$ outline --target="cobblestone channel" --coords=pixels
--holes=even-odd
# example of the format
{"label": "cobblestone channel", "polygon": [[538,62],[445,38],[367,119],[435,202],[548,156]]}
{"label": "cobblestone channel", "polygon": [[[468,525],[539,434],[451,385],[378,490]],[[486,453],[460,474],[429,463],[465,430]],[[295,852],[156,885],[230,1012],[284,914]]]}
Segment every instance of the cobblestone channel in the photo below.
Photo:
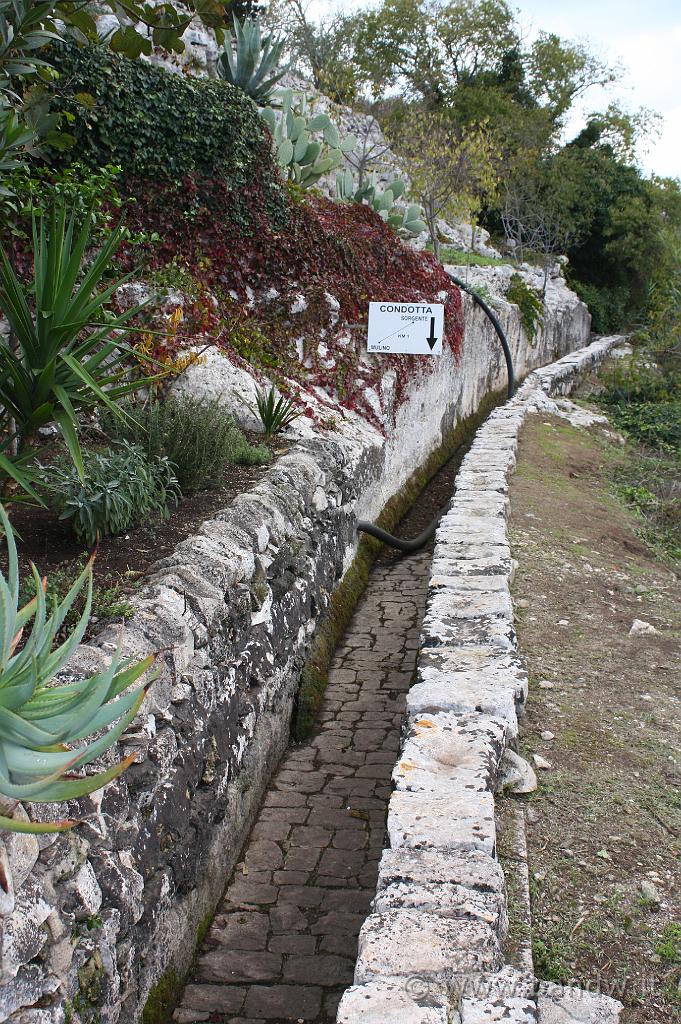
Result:
{"label": "cobblestone channel", "polygon": [[[336,654],[314,736],[305,743],[290,746],[270,784],[253,830],[198,956],[195,970],[173,1015],[176,1024],[207,1021],[211,1024],[333,1024],[342,992],[352,983],[359,931],[375,893],[380,855],[383,849],[392,771],[399,747],[400,728],[415,667],[432,555],[431,545],[423,552],[406,558],[386,547],[371,574],[369,583]],[[466,443],[436,474],[398,528],[400,536],[417,536],[450,499]]]}
{"label": "cobblestone channel", "polygon": [[334,660],[316,734],[308,742],[290,747],[270,785],[251,836],[202,947],[193,977],[173,1018],[180,1024],[203,1020],[239,1024],[298,1022],[332,1023],[342,992],[352,981],[358,934],[374,894],[384,837],[391,773],[396,757],[405,698],[414,671],[431,557],[429,551],[407,559],[386,559],[377,566]]}

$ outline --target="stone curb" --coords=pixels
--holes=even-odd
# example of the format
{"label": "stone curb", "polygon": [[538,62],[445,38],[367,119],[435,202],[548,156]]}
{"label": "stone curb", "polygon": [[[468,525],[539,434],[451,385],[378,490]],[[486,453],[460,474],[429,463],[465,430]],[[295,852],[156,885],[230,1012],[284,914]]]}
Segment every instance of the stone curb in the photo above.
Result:
{"label": "stone curb", "polygon": [[582,374],[599,364],[624,337],[604,337],[546,367],[530,373],[512,400],[492,413],[480,429],[457,475],[456,493],[438,528],[415,683],[407,695],[407,717],[388,810],[389,848],[383,851],[373,912],[360,932],[355,984],[342,996],[337,1024],[391,1020],[391,1024],[473,1024],[502,1020],[522,1024],[553,1024],[561,1019],[583,1024],[615,1024],[623,1007],[611,998],[537,982],[530,973],[503,966],[500,944],[508,927],[505,882],[496,857],[494,794],[499,785],[501,756],[518,740],[518,717],[529,687],[517,646],[510,589],[514,569],[507,529],[509,478],[513,472],[520,428],[530,410],[546,407],[548,396],[568,393]]}

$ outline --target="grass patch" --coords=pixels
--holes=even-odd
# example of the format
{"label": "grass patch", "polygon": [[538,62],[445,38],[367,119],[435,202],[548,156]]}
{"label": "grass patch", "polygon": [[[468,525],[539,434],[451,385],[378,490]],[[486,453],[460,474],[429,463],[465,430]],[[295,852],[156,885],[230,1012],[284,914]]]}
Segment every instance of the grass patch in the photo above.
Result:
{"label": "grass patch", "polygon": [[[500,258],[482,255],[477,253],[462,251],[456,249],[448,246],[440,246],[440,259],[443,264],[451,264],[459,266],[499,266],[510,262]],[[429,245],[430,252],[433,245]]]}
{"label": "grass patch", "polygon": [[675,922],[671,922],[664,930],[655,948],[656,953],[664,960],[674,966],[681,966],[681,923]]}
{"label": "grass patch", "polygon": [[613,478],[616,491],[620,499],[633,510],[640,524],[636,532],[655,552],[660,558],[675,567],[681,567],[681,461],[676,457],[638,445],[631,445],[615,463]]}
{"label": "grass patch", "polygon": [[558,984],[568,984],[571,977],[571,971],[567,961],[570,953],[570,947],[565,939],[559,938],[543,940],[535,936],[532,941],[532,950],[535,972],[538,978]]}

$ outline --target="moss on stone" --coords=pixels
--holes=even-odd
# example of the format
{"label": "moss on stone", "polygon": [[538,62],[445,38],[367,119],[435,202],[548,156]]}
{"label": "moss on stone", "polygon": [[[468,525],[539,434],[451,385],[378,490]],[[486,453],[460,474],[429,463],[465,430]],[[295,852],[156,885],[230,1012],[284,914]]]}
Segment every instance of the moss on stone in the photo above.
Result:
{"label": "moss on stone", "polygon": [[171,968],[164,973],[156,984],[152,987],[147,998],[142,1015],[141,1024],[167,1024],[171,1017],[173,1009],[177,1003],[182,991],[184,980],[180,974]]}
{"label": "moss on stone", "polygon": [[[333,655],[366,588],[371,568],[382,550],[383,543],[365,534],[359,543],[356,555],[332,596],[302,669],[292,723],[293,740],[301,741],[310,734],[328,682],[328,674]],[[447,434],[443,442],[413,474],[396,494],[391,497],[382,510],[376,524],[391,533],[410,509],[433,477],[459,448],[466,446],[481,423],[495,406],[505,399],[505,391],[496,391],[488,394],[481,402],[477,411],[458,423]]]}

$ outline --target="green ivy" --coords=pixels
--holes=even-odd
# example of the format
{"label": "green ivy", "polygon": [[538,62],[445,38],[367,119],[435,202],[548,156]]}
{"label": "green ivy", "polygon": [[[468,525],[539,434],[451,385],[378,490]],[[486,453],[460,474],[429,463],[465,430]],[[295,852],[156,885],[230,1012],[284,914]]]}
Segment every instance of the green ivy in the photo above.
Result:
{"label": "green ivy", "polygon": [[280,215],[285,205],[285,192],[271,155],[269,135],[255,105],[244,93],[226,82],[184,77],[146,63],[131,60],[100,47],[82,47],[66,42],[54,45],[49,58],[61,74],[55,86],[53,108],[62,110],[69,118],[69,129],[76,142],[69,152],[56,154],[55,161],[66,165],[74,159],[93,169],[112,164],[122,167],[125,177],[179,181],[186,177],[206,178],[221,177],[237,192],[257,180],[264,186],[267,213]]}
{"label": "green ivy", "polygon": [[544,324],[544,306],[536,292],[531,288],[527,284],[519,274],[515,273],[511,277],[509,287],[506,294],[506,299],[519,307],[522,325],[530,342],[533,342],[538,331]]}

